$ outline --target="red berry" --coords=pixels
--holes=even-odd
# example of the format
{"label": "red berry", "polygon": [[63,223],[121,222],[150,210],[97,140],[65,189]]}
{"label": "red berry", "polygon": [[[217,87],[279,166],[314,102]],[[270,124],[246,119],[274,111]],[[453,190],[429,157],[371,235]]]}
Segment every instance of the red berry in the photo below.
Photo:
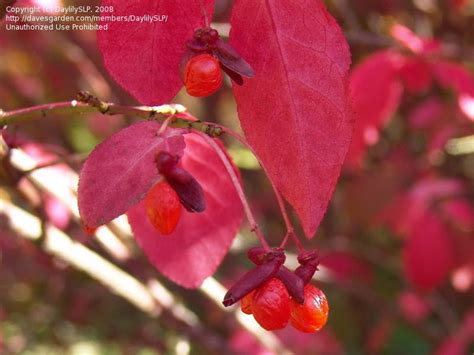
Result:
{"label": "red berry", "polygon": [[223,77],[219,62],[215,57],[209,54],[201,54],[191,58],[187,63],[184,70],[184,84],[189,95],[199,97],[209,96],[218,90],[222,86]]}
{"label": "red berry", "polygon": [[300,304],[293,300],[291,302],[291,318],[290,320],[293,327],[305,333],[312,333],[320,330],[327,322],[329,307],[325,294],[318,288],[310,284],[305,286],[304,293],[304,303]]}
{"label": "red berry", "polygon": [[162,181],[153,186],[152,188],[147,194],[145,200],[145,208],[149,222],[163,235],[169,235],[174,231],[179,221],[181,213],[181,205],[179,197],[166,181]]}
{"label": "red berry", "polygon": [[252,307],[253,299],[255,291],[253,291],[249,293],[241,299],[241,309],[243,313],[248,314],[252,314]]}
{"label": "red berry", "polygon": [[281,329],[285,327],[289,321],[291,309],[290,306],[290,297],[287,290],[282,282],[276,278],[272,278],[255,291],[252,306],[252,312],[256,321],[266,330],[272,330]]}

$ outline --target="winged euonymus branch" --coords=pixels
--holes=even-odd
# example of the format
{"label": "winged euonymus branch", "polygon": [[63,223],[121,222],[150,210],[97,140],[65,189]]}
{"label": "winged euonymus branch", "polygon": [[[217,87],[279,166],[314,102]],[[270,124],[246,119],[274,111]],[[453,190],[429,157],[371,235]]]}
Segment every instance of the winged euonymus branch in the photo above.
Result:
{"label": "winged euonymus branch", "polygon": [[26,108],[8,111],[4,111],[0,108],[0,127],[40,119],[52,115],[67,115],[80,114],[101,113],[105,115],[127,115],[148,120],[153,120],[162,123],[172,115],[173,119],[168,125],[177,128],[187,128],[196,130],[207,134],[212,137],[216,137],[222,135],[222,129],[213,123],[205,123],[198,120],[187,113],[187,109],[182,105],[178,104],[168,104],[156,106],[126,106],[104,101],[86,91],[80,91],[75,100],[45,104]]}
{"label": "winged euonymus branch", "polygon": [[[305,309],[319,320],[304,319],[302,325],[291,318],[293,326],[305,332],[312,332],[320,329],[326,323],[328,308],[324,294],[313,286],[305,285],[317,269],[316,261],[308,279],[303,280],[297,270],[293,273],[284,267],[284,247],[291,236],[304,256],[306,252],[295,233],[286,211],[282,197],[272,182],[287,228],[287,234],[277,249],[271,249],[255,219],[245,195],[236,169],[220,142],[213,140],[226,132],[251,148],[241,136],[229,129],[216,123],[202,122],[190,115],[182,105],[142,106],[138,107],[124,106],[104,101],[87,92],[81,91],[75,100],[50,104],[0,113],[2,126],[38,119],[53,114],[84,114],[96,112],[106,115],[129,114],[148,120],[151,124],[133,125],[129,128],[136,131],[124,140],[117,138],[112,138],[95,149],[82,169],[79,187],[79,205],[86,230],[91,230],[127,210],[130,222],[139,241],[147,252],[148,232],[143,232],[144,225],[152,226],[152,234],[170,235],[178,228],[187,228],[186,236],[190,235],[188,217],[181,212],[181,204],[187,210],[187,214],[204,213],[209,205],[211,216],[217,208],[209,194],[209,189],[216,190],[216,185],[221,185],[223,194],[233,187],[236,193],[231,199],[240,200],[252,230],[257,236],[262,246],[256,258],[250,259],[258,265],[230,290],[224,301],[224,305],[228,306],[247,296],[243,304],[243,311],[254,315],[255,319],[267,330],[284,328],[290,319],[290,309]],[[159,179],[148,192],[144,201],[146,220],[141,219],[140,206],[129,209],[136,201],[126,198],[129,191],[124,192],[125,207],[95,208],[101,201],[101,196],[110,184],[120,191],[122,175],[117,173],[118,180],[103,179],[103,186],[96,179],[98,171],[104,171],[107,178],[107,165],[112,161],[113,170],[119,169],[114,164],[118,159],[113,159],[114,150],[122,151],[124,141],[127,147],[131,142],[145,138],[145,149],[159,153],[152,153]],[[189,165],[189,154],[205,157],[207,166],[214,166],[212,172],[223,171],[215,175],[222,179],[221,184],[216,184],[208,177],[204,179],[194,165]],[[3,129],[4,154],[1,159],[7,162],[9,157],[8,150],[16,145]],[[272,303],[271,307],[279,310],[278,317],[267,317],[268,305],[265,300],[273,294],[280,300]],[[227,222],[237,227],[240,223],[239,208],[235,208]],[[186,149],[183,153],[183,128],[187,132],[195,132],[202,135],[185,141]],[[89,206],[89,195],[94,202],[94,208]],[[199,170],[207,170],[199,160]],[[315,299],[319,302],[317,307],[312,306]],[[149,130],[152,134],[148,138],[144,136]],[[147,139],[151,142],[152,149],[148,148]],[[106,151],[109,156],[101,154],[101,149]],[[186,286],[192,286],[186,281],[181,281]],[[226,232],[227,237],[236,234]],[[97,161],[100,167],[95,170]],[[231,179],[226,181],[225,174]]]}
{"label": "winged euonymus branch", "polygon": [[[251,257],[256,266],[233,287],[223,302],[226,307],[246,296],[246,309],[266,330],[283,329],[289,322],[302,332],[318,331],[326,323],[328,308],[324,294],[306,282],[317,269],[317,259],[301,245],[286,210],[285,200],[294,208],[306,238],[313,238],[324,215],[338,179],[349,145],[352,129],[347,82],[350,59],[349,47],[340,28],[321,2],[279,2],[242,0],[234,2],[228,41],[220,37],[219,32],[210,26],[214,4],[213,0],[180,0],[157,4],[140,0],[132,9],[126,3],[114,0],[102,0],[102,6],[113,6],[115,16],[159,11],[173,15],[173,21],[154,24],[152,30],[146,24],[107,23],[109,31],[98,31],[98,42],[105,66],[115,81],[144,105],[169,102],[184,85],[189,95],[201,97],[210,95],[219,89],[226,73],[231,80],[240,122],[246,138],[219,124],[199,121],[177,105],[127,107],[105,102],[87,93],[81,93],[76,100],[1,113],[0,125],[41,118],[48,114],[79,113],[125,114],[146,119],[119,131],[94,148],[81,168],[78,191],[78,205],[83,224],[90,230],[107,223],[126,213],[135,237],[155,267],[170,279],[185,287],[198,287],[205,278],[213,274],[227,253],[245,215],[261,246]],[[224,133],[236,138],[256,155],[274,190],[286,227],[276,247],[270,245],[252,212],[244,192],[239,173],[218,137]],[[292,272],[284,267],[286,242],[291,238],[298,247],[301,267]],[[306,19],[288,26],[288,16]]]}

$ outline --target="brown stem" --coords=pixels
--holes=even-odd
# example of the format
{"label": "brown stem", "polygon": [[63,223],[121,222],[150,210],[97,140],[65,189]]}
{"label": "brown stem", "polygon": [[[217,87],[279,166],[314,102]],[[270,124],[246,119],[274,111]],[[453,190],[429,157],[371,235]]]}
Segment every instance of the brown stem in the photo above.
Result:
{"label": "brown stem", "polygon": [[[79,114],[101,113],[108,115],[128,115],[143,119],[154,120],[163,123],[169,116],[183,113],[187,110],[184,106],[175,104],[155,106],[124,106],[103,101],[85,91],[78,93],[78,100],[59,102],[41,105],[9,111],[2,111],[0,108],[0,127],[8,125],[31,121],[44,118],[50,115]],[[169,125],[175,128],[187,128],[196,130],[207,134],[214,137],[222,135],[222,130],[214,124],[180,118],[175,118]]]}

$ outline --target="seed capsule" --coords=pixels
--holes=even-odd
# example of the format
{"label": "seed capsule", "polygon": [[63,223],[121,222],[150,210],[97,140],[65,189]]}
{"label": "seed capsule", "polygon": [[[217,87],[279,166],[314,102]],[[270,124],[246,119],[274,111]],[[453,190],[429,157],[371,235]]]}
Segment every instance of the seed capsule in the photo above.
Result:
{"label": "seed capsule", "polygon": [[291,316],[290,321],[293,327],[305,333],[312,333],[318,331],[324,327],[328,319],[329,307],[327,299],[324,293],[318,288],[310,284],[305,286],[304,293],[304,303],[300,304],[292,300],[291,303]]}
{"label": "seed capsule", "polygon": [[253,298],[255,291],[252,291],[241,299],[241,309],[243,313],[248,314],[252,314],[252,310]]}
{"label": "seed capsule", "polygon": [[275,275],[283,264],[285,260],[285,254],[281,251],[273,252],[268,253],[266,260],[260,265],[249,271],[245,274],[229,289],[224,298],[223,303],[225,307],[231,306],[255,289],[261,286]]}
{"label": "seed capsule", "polygon": [[166,181],[162,181],[153,186],[152,188],[147,194],[145,200],[145,207],[148,220],[162,235],[169,235],[174,231],[179,221],[181,213],[181,205],[179,197]]}
{"label": "seed capsule", "polygon": [[219,61],[213,56],[209,54],[200,54],[190,58],[184,69],[184,76],[183,78],[184,84],[189,95],[197,97],[203,97],[211,95],[221,87],[223,81],[223,77]]}
{"label": "seed capsule", "polygon": [[281,281],[275,278],[273,278],[255,291],[252,304],[252,312],[256,321],[266,330],[275,330],[284,328],[288,323],[291,311],[290,301],[290,297],[286,288]]}

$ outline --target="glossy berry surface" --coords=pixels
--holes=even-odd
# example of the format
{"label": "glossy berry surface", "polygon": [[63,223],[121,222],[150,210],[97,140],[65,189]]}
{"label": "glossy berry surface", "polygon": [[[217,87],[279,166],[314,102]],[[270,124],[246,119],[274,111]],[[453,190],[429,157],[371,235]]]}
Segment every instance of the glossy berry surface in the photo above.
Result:
{"label": "glossy berry surface", "polygon": [[253,291],[251,292],[241,299],[241,309],[243,313],[248,314],[252,314],[252,309],[253,299],[255,291]]}
{"label": "glossy berry surface", "polygon": [[290,306],[290,297],[287,290],[282,282],[276,278],[272,278],[255,291],[252,306],[252,312],[256,321],[266,330],[275,330],[284,328],[288,323],[290,316],[291,307]]}
{"label": "glossy berry surface", "polygon": [[169,235],[174,231],[179,221],[181,213],[181,205],[179,197],[166,181],[161,181],[154,186],[147,194],[145,198],[145,208],[149,222],[163,235]]}
{"label": "glossy berry surface", "polygon": [[183,78],[184,84],[189,95],[199,97],[209,96],[218,90],[222,86],[223,77],[219,62],[215,57],[209,54],[201,54],[191,58],[187,63],[184,70],[184,76]]}
{"label": "glossy berry surface", "polygon": [[324,327],[328,319],[329,307],[325,294],[318,288],[310,284],[305,286],[304,293],[304,303],[300,304],[292,300],[291,303],[291,318],[290,320],[293,327],[305,333],[312,333],[318,331]]}

